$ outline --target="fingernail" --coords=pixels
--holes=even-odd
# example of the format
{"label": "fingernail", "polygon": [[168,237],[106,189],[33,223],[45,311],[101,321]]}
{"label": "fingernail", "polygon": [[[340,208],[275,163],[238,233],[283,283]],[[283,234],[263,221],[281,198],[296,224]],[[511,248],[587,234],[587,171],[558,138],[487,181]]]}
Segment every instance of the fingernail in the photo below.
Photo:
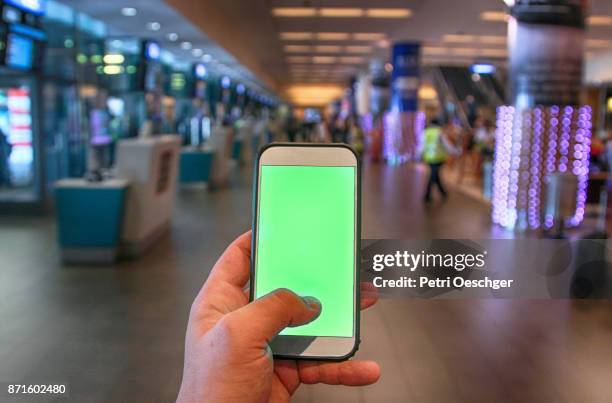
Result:
{"label": "fingernail", "polygon": [[321,309],[321,304],[319,300],[313,297],[307,296],[306,297],[302,297],[302,299],[311,311],[314,311],[319,312]]}

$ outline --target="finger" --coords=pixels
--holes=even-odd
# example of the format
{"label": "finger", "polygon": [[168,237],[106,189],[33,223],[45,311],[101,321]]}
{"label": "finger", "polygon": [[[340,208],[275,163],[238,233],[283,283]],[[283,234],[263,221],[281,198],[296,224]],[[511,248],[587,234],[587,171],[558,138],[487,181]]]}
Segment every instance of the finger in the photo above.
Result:
{"label": "finger", "polygon": [[300,385],[299,377],[296,360],[274,360],[274,371],[278,378],[285,387],[291,396]]}
{"label": "finger", "polygon": [[322,383],[331,385],[362,386],[375,383],[380,377],[381,372],[379,366],[376,362],[370,361],[353,360],[338,363],[316,362],[298,362],[300,381],[306,384],[311,384]]}
{"label": "finger", "polygon": [[211,272],[206,282],[205,286],[209,288],[215,287],[220,283],[227,283],[242,289],[248,281],[250,276],[250,257],[251,231],[247,231],[229,245],[217,262]]}
{"label": "finger", "polygon": [[361,282],[360,284],[361,310],[364,310],[374,305],[378,300],[378,291],[372,283],[368,282]]}
{"label": "finger", "polygon": [[251,341],[263,346],[273,338],[282,330],[287,327],[292,327],[302,325],[312,321],[319,316],[321,309],[321,305],[315,298],[309,297],[301,298],[294,293],[286,289],[278,289],[229,314],[227,320],[234,321],[239,324],[247,324],[245,334],[251,337]]}

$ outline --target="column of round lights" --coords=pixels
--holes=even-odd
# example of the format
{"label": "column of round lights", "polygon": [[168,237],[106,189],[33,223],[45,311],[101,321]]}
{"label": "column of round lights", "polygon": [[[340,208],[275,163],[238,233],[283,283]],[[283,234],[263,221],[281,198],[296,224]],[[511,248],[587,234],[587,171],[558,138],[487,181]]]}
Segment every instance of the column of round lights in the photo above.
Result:
{"label": "column of round lights", "polygon": [[572,120],[574,112],[574,108],[570,106],[565,106],[563,113],[563,117],[561,121],[560,155],[558,167],[558,171],[562,173],[566,172],[569,161],[568,157],[569,153],[570,140],[570,136],[572,125]]}
{"label": "column of round lights", "polygon": [[424,132],[426,117],[424,112],[416,112],[414,120],[414,135],[415,139],[414,140],[413,159],[416,160],[420,157],[423,148],[424,140]]}
{"label": "column of round lights", "polygon": [[389,163],[393,165],[398,163],[399,147],[397,146],[398,138],[401,134],[401,129],[399,123],[400,113],[389,112],[384,114],[383,141],[383,158]]}
{"label": "column of round lights", "polygon": [[579,225],[583,221],[587,196],[587,190],[589,166],[590,145],[591,141],[592,113],[590,105],[580,108],[578,118],[577,129],[575,138],[574,151],[573,157],[574,157],[572,172],[578,178],[576,210],[575,214],[570,220],[570,225],[575,226]]}
{"label": "column of round lights", "polygon": [[[535,229],[540,227],[543,188],[545,178],[557,172],[576,174],[578,182],[575,213],[568,223],[573,226],[579,225],[584,217],[589,167],[590,141],[592,125],[592,109],[587,106],[578,108],[570,106],[539,107],[518,113],[513,107],[503,106],[498,109],[494,166],[493,222],[510,229],[515,227],[518,222],[522,226],[521,220],[526,208],[528,228]],[[547,214],[544,218],[543,226],[550,229],[553,225],[553,217]],[[527,205],[523,193],[527,195]]]}
{"label": "column of round lights", "polygon": [[541,182],[542,152],[542,139],[545,128],[542,108],[536,108],[533,113],[534,121],[533,143],[531,151],[530,176],[529,188],[528,195],[529,199],[528,212],[528,224],[531,229],[536,229],[540,227]]}
{"label": "column of round lights", "polygon": [[494,170],[493,211],[493,221],[501,226],[508,227],[508,195],[511,161],[511,154],[514,112],[514,107],[510,106],[503,106],[498,109],[498,118],[496,134],[496,146]]}
{"label": "column of round lights", "polygon": [[494,223],[499,224],[500,222],[500,214],[499,209],[500,205],[499,198],[499,193],[495,184],[499,183],[500,179],[500,162],[502,153],[501,150],[502,133],[503,129],[505,112],[506,106],[497,107],[495,138],[494,147],[493,166],[498,168],[493,170],[493,180],[492,207],[492,219]]}
{"label": "column of round lights", "polygon": [[[560,108],[557,106],[552,106],[549,110],[550,118],[550,122],[548,134],[548,146],[545,163],[546,175],[547,177],[556,170],[556,163],[558,150],[557,147],[557,143],[559,136],[559,116]],[[553,224],[553,216],[548,213],[545,217],[544,227],[547,229],[552,228]]]}
{"label": "column of round lights", "polygon": [[517,215],[517,221],[518,225],[521,230],[526,229],[528,224],[528,190],[530,186],[530,175],[531,149],[533,138],[533,119],[532,110],[527,110],[523,112],[522,131],[520,139],[520,148],[518,158],[518,171],[519,175],[517,185],[517,200],[515,208]]}
{"label": "column of round lights", "polygon": [[515,128],[510,137],[511,138],[510,147],[510,177],[508,189],[506,226],[511,229],[515,226],[517,219],[517,198],[519,187],[519,173],[520,165],[521,143],[523,131],[523,110],[518,113],[514,113],[514,122],[513,127]]}

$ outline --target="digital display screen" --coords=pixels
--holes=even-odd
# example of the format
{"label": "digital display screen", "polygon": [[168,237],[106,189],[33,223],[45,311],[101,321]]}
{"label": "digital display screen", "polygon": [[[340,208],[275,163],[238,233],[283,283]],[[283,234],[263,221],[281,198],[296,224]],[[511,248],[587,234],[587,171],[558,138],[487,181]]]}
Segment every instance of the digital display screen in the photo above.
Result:
{"label": "digital display screen", "polygon": [[23,70],[28,70],[32,69],[34,44],[33,40],[16,34],[9,34],[8,36],[6,58],[6,65],[12,68]]}
{"label": "digital display screen", "polygon": [[352,337],[354,333],[355,226],[356,168],[343,166],[333,167],[311,166],[271,166],[263,165],[260,172],[255,285],[255,297],[259,298],[279,288],[287,288],[301,296],[313,296],[323,304],[320,316],[309,324],[283,330],[280,335],[331,337]]}
{"label": "digital display screen", "polygon": [[4,3],[11,5],[28,12],[35,14],[40,15],[44,14],[45,10],[46,0],[5,0]]}

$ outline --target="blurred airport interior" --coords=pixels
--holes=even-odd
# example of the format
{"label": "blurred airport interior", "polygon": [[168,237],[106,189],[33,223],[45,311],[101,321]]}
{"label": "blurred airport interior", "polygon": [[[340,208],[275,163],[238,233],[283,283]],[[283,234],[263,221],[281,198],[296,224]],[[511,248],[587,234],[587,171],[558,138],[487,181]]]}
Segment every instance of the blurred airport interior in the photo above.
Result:
{"label": "blurred airport interior", "polygon": [[253,165],[262,146],[274,142],[343,143],[353,146],[362,161],[362,239],[530,239],[601,240],[606,248],[577,251],[576,261],[592,260],[598,263],[567,290],[574,300],[448,300],[384,299],[362,315],[362,343],[357,357],[379,360],[384,376],[373,386],[353,389],[304,384],[294,397],[296,402],[500,402],[612,402],[612,301],[598,297],[612,286],[609,236],[612,226],[612,2],[607,0],[104,0],[0,0],[0,321],[0,383],[69,383],[72,402],[174,402],[181,380],[185,331],[190,305],[224,247],[251,227]]}

